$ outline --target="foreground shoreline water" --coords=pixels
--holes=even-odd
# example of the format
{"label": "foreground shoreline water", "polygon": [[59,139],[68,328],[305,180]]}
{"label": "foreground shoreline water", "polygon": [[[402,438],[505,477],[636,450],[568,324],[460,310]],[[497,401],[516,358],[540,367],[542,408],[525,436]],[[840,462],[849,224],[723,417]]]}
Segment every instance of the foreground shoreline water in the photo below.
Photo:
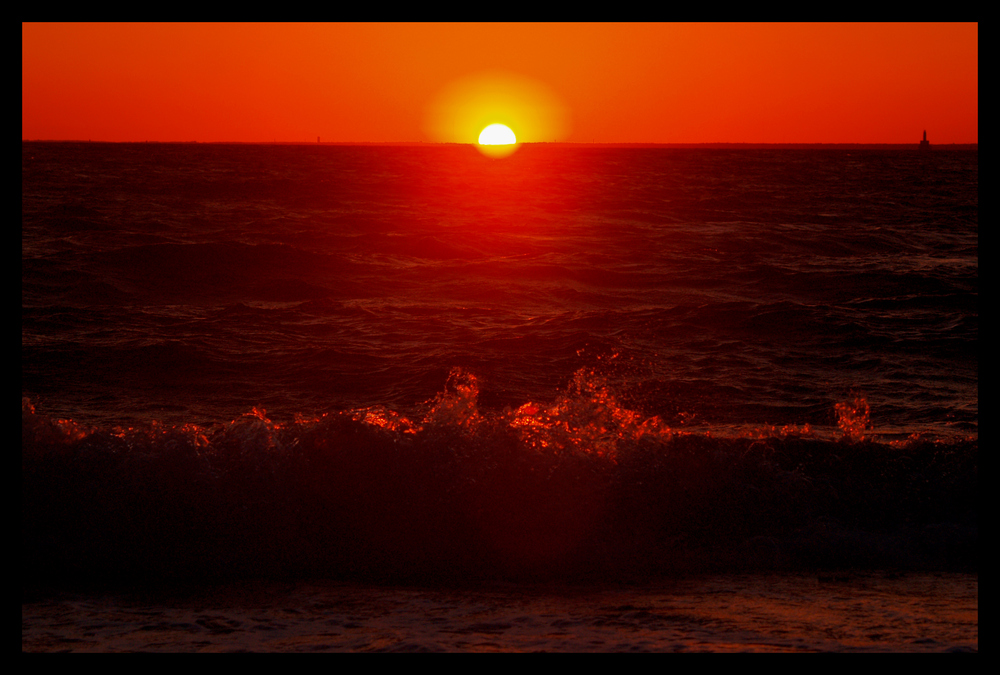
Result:
{"label": "foreground shoreline water", "polygon": [[638,584],[497,584],[459,588],[363,585],[325,581],[233,583],[208,587],[191,586],[99,592],[73,591],[22,600],[22,652],[169,652],[234,651],[273,652],[643,652],[978,652],[978,575],[956,573],[898,573],[884,572],[698,575]]}

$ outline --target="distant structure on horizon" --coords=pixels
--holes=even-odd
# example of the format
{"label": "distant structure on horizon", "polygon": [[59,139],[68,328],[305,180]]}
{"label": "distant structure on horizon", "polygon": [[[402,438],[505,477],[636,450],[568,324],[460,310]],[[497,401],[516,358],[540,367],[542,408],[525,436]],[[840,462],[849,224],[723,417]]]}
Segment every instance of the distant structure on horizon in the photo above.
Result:
{"label": "distant structure on horizon", "polygon": [[927,139],[927,133],[925,129],[923,132],[923,138],[920,142],[919,149],[923,151],[930,149],[930,145]]}

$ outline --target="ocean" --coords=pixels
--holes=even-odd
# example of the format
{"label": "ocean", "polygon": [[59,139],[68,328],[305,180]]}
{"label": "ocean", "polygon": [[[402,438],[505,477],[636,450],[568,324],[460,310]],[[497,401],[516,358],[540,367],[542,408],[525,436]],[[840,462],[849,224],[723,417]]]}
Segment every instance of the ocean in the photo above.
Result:
{"label": "ocean", "polygon": [[[963,610],[963,633],[874,640],[874,649],[978,649],[978,151],[626,148],[529,144],[500,160],[463,145],[387,146],[22,142],[22,614],[22,650],[56,648],[28,637],[66,597],[108,598],[95,589],[199,587],[196,598],[216,597],[233,584],[257,583],[291,602],[298,584],[356,598],[421,597],[432,589],[458,603],[490,592],[511,599],[571,585],[570,597],[623,592],[600,605],[659,619],[673,584],[798,588],[783,600],[818,598],[817,579],[891,579],[902,616],[913,588],[949,588],[936,602]],[[626,650],[629,640],[534,643],[502,638],[517,619],[466,623],[487,628],[489,649]],[[322,642],[334,651],[384,646],[473,650],[474,642],[387,642]],[[730,649],[699,637],[640,643],[648,649]],[[850,649],[857,643],[804,639],[773,648]],[[221,633],[208,631],[207,647],[220,648]],[[735,644],[758,650],[759,636]]]}

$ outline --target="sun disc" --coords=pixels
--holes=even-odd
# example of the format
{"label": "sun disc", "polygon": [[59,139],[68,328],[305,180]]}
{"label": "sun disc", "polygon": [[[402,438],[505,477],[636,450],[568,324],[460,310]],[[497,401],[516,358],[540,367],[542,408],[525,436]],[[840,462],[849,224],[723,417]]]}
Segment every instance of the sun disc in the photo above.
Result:
{"label": "sun disc", "polygon": [[479,135],[478,144],[479,150],[487,156],[495,158],[505,157],[513,153],[518,148],[516,136],[509,127],[503,124],[493,123],[484,128]]}
{"label": "sun disc", "polygon": [[504,124],[493,123],[483,129],[479,136],[478,142],[482,145],[507,145],[516,143],[516,137],[512,130]]}

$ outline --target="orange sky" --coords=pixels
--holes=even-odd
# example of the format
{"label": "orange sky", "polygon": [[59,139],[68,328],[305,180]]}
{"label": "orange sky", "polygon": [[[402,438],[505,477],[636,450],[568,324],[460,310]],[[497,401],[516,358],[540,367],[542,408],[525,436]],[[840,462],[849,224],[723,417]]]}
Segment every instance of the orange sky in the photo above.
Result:
{"label": "orange sky", "polygon": [[916,143],[925,128],[932,144],[978,142],[978,24],[564,24],[22,24],[22,139],[289,142],[380,142],[458,140],[476,141],[483,119],[508,123],[523,141],[708,143]]}

